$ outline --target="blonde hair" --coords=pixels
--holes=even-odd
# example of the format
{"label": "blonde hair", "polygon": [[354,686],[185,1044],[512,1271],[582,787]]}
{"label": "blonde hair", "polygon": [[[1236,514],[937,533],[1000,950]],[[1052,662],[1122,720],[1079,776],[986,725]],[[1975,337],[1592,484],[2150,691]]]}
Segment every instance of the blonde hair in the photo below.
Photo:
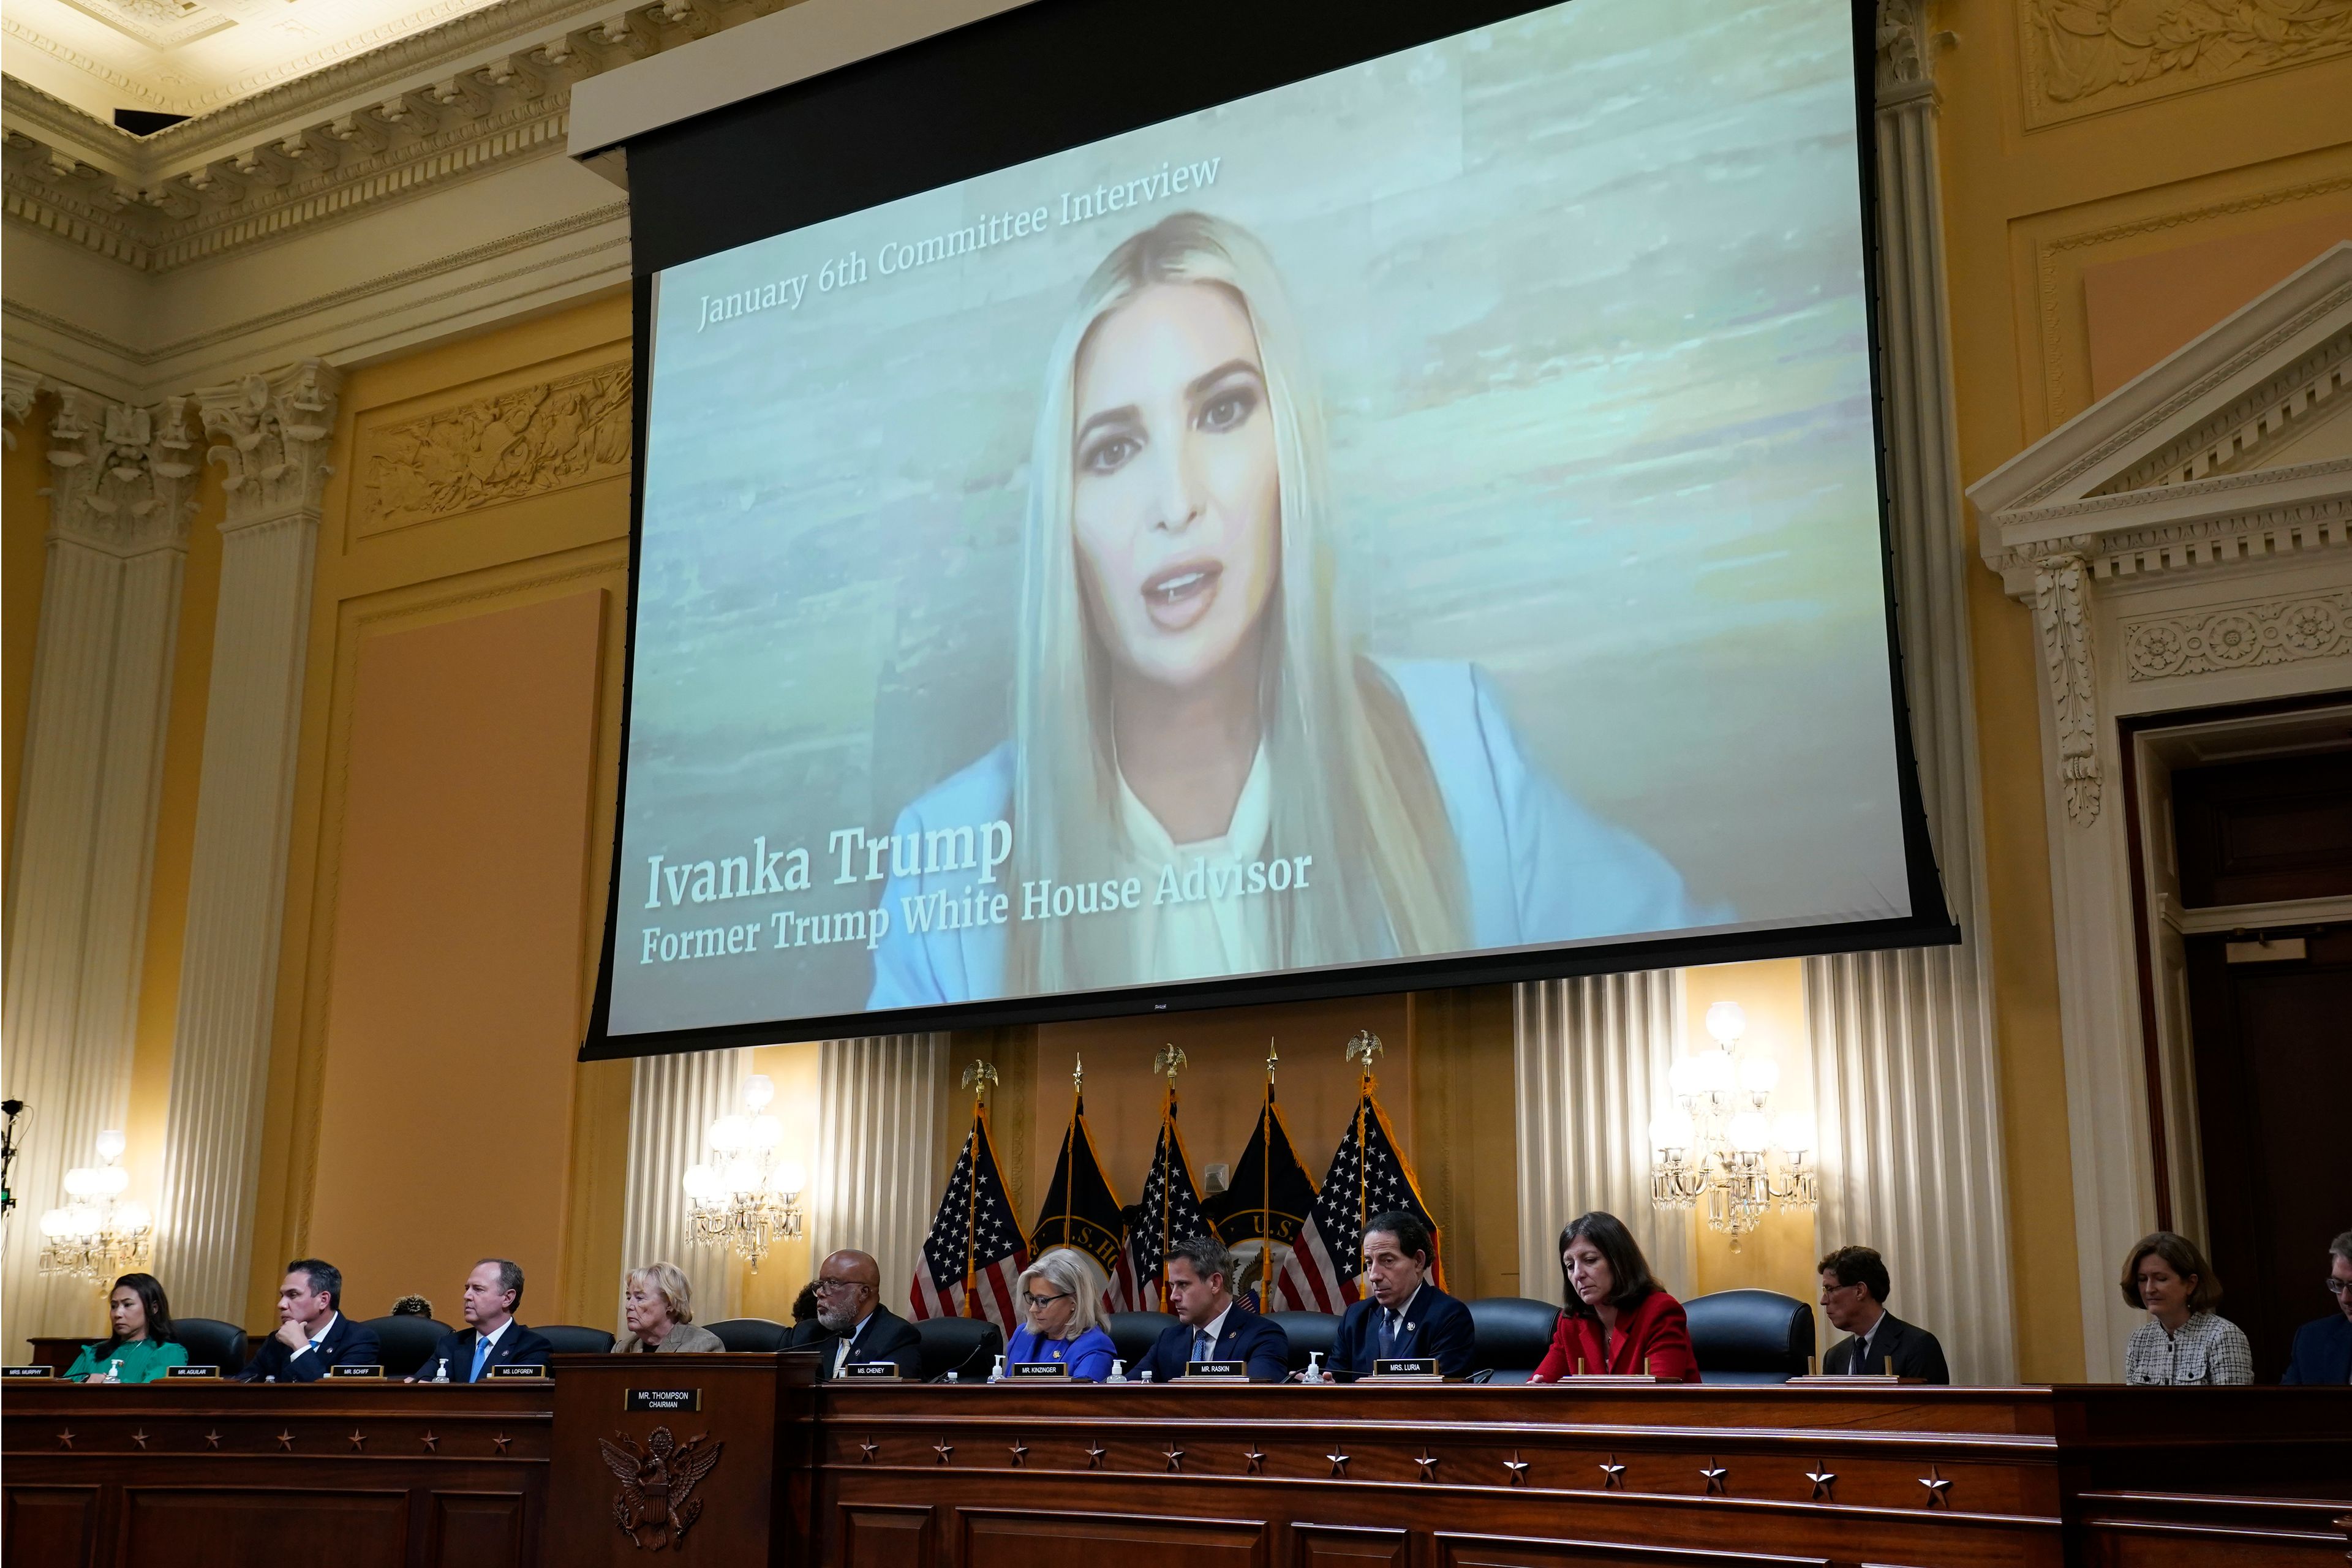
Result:
{"label": "blonde hair", "polygon": [[1071,1339],[1100,1324],[1096,1287],[1076,1249],[1057,1247],[1040,1255],[1021,1274],[1016,1283],[1016,1295],[1027,1290],[1030,1279],[1040,1276],[1069,1294],[1073,1303],[1073,1314],[1068,1327]]}
{"label": "blonde hair", "polygon": [[663,1261],[626,1271],[624,1283],[625,1294],[632,1287],[646,1287],[661,1298],[672,1322],[681,1324],[691,1322],[693,1318],[692,1289],[688,1277],[673,1264]]}
{"label": "blonde hair", "polygon": [[[1024,537],[1021,636],[1016,662],[1014,808],[1023,878],[1076,883],[1106,876],[1121,853],[1108,659],[1097,644],[1081,587],[1072,516],[1076,364],[1097,324],[1156,283],[1222,287],[1244,309],[1255,336],[1273,426],[1280,501],[1280,568],[1259,684],[1267,761],[1277,782],[1268,838],[1273,855],[1311,848],[1318,859],[1312,885],[1273,903],[1276,966],[1299,968],[1461,950],[1467,924],[1459,854],[1429,760],[1401,696],[1373,663],[1356,655],[1338,609],[1322,415],[1285,289],[1270,256],[1246,229],[1199,213],[1178,213],[1120,243],[1089,278],[1054,346],[1036,431]],[[1062,991],[1133,983],[1122,921],[1016,921],[1011,934],[1007,980],[1011,992]]]}

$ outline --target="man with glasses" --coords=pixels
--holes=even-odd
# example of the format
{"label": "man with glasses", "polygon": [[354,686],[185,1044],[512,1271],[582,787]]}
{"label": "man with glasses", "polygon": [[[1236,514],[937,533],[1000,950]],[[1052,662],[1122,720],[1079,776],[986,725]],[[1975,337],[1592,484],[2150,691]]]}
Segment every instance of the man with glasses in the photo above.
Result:
{"label": "man with glasses", "polygon": [[1891,1291],[1891,1280],[1882,1257],[1874,1249],[1852,1245],[1833,1251],[1819,1260],[1820,1301],[1831,1327],[1850,1336],[1831,1348],[1822,1363],[1823,1373],[1833,1375],[1882,1373],[1889,1368],[1899,1376],[1934,1384],[1948,1384],[1951,1377],[1939,1342],[1931,1332],[1896,1319],[1883,1305]]}
{"label": "man with glasses", "polygon": [[2329,1245],[2329,1271],[2324,1285],[2333,1297],[2337,1310],[2300,1328],[2293,1342],[2290,1363],[2281,1381],[2288,1384],[2342,1386],[2352,1382],[2352,1229],[2336,1236]]}
{"label": "man with glasses", "polygon": [[1376,1215],[1365,1225],[1360,1251],[1370,1293],[1348,1308],[1336,1335],[1328,1367],[1342,1381],[1372,1374],[1380,1360],[1421,1357],[1433,1358],[1441,1375],[1453,1380],[1466,1376],[1472,1370],[1475,1326],[1466,1307],[1429,1280],[1435,1265],[1433,1240],[1426,1225],[1415,1215],[1394,1210]]}
{"label": "man with glasses", "polygon": [[819,1371],[821,1380],[834,1379],[849,1364],[886,1362],[896,1363],[900,1378],[916,1381],[920,1375],[920,1340],[913,1326],[879,1304],[879,1270],[876,1258],[861,1251],[843,1249],[825,1258],[814,1283],[818,1310],[814,1321],[800,1325],[786,1342],[786,1349],[818,1351],[823,1356]]}

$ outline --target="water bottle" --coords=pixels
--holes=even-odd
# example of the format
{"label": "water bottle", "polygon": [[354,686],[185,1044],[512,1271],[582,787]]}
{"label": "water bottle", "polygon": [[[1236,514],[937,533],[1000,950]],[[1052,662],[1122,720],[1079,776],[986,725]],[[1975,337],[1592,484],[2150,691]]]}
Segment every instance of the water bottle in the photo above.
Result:
{"label": "water bottle", "polygon": [[992,1367],[987,1381],[992,1384],[999,1383],[1004,1380],[1006,1362],[1005,1356],[1001,1353],[994,1356]]}
{"label": "water bottle", "polygon": [[1107,1381],[1111,1384],[1124,1384],[1129,1381],[1126,1374],[1126,1364],[1123,1360],[1115,1358]]}
{"label": "water bottle", "polygon": [[951,1370],[945,1374],[945,1381],[952,1384],[960,1380],[958,1372]]}
{"label": "water bottle", "polygon": [[436,1375],[429,1381],[434,1384],[446,1384],[450,1382],[447,1373],[447,1358],[440,1358],[437,1363]]}
{"label": "water bottle", "polygon": [[1140,1382],[1147,1384],[1152,1383],[1153,1377],[1153,1373],[1147,1369],[1140,1373]]}

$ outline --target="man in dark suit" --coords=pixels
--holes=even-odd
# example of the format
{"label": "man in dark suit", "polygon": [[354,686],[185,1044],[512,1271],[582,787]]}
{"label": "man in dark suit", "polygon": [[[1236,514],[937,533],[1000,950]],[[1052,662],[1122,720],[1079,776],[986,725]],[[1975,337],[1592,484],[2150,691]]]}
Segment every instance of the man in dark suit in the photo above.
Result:
{"label": "man in dark suit", "polygon": [[441,1337],[410,1382],[474,1383],[487,1380],[489,1367],[503,1365],[547,1365],[552,1351],[551,1343],[514,1320],[524,1288],[523,1270],[511,1260],[490,1258],[479,1261],[467,1278],[463,1292],[462,1312],[468,1328]]}
{"label": "man in dark suit", "polygon": [[289,1265],[278,1296],[279,1329],[256,1351],[251,1362],[232,1379],[246,1382],[312,1382],[323,1377],[330,1366],[381,1364],[381,1351],[374,1331],[340,1316],[341,1270],[318,1259],[299,1259]]}
{"label": "man in dark suit", "polygon": [[1234,1257],[1215,1237],[1203,1236],[1179,1240],[1170,1247],[1164,1265],[1168,1301],[1180,1321],[1163,1331],[1150,1351],[1129,1371],[1131,1379],[1166,1383],[1183,1378],[1189,1362],[1230,1361],[1244,1363],[1251,1383],[1282,1383],[1289,1374],[1289,1343],[1284,1329],[1265,1318],[1238,1308],[1230,1287],[1236,1272]]}
{"label": "man in dark suit", "polygon": [[894,1362],[902,1379],[916,1380],[921,1376],[921,1341],[914,1326],[879,1304],[879,1264],[866,1252],[844,1249],[826,1257],[814,1281],[818,1311],[814,1321],[798,1325],[785,1343],[789,1350],[816,1350],[824,1356],[818,1370],[821,1381],[836,1377],[848,1363]]}
{"label": "man in dark suit", "polygon": [[1360,1252],[1371,1294],[1349,1306],[1337,1331],[1328,1366],[1342,1381],[1372,1373],[1377,1359],[1434,1357],[1442,1375],[1450,1379],[1466,1376],[1472,1369],[1474,1324],[1467,1307],[1427,1280],[1434,1265],[1433,1242],[1423,1221],[1402,1211],[1379,1214],[1365,1225]]}
{"label": "man in dark suit", "polygon": [[1946,1385],[1951,1379],[1939,1342],[1931,1332],[1895,1318],[1883,1305],[1891,1289],[1890,1276],[1879,1253],[1866,1247],[1851,1246],[1835,1250],[1819,1260],[1821,1303],[1832,1327],[1851,1336],[1830,1349],[1823,1364],[1824,1373],[1834,1375],[1884,1373],[1891,1358],[1894,1372],[1899,1376]]}
{"label": "man in dark suit", "polygon": [[2293,1342],[2290,1363],[2281,1381],[2288,1384],[2342,1386],[2352,1381],[2352,1229],[2336,1236],[2330,1245],[2330,1269],[2326,1287],[2334,1297],[2339,1310],[2299,1328]]}

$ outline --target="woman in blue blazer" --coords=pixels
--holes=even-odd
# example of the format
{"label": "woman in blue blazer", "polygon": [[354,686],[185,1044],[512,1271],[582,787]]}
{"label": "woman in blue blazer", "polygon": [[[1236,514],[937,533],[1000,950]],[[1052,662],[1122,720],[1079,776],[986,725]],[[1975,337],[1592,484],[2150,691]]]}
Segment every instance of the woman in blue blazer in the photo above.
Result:
{"label": "woman in blue blazer", "polygon": [[1055,342],[1033,450],[1011,738],[908,806],[898,817],[869,1008],[882,1009],[1689,930],[1731,918],[1690,906],[1679,875],[1653,847],[1583,808],[1528,759],[1485,672],[1467,663],[1378,660],[1357,652],[1340,608],[1320,409],[1281,281],[1258,240],[1225,220],[1184,212],[1129,238],[1098,267]]}
{"label": "woman in blue blazer", "polygon": [[1042,1254],[1020,1275],[1015,1290],[1016,1301],[1025,1309],[1026,1320],[1012,1335],[1005,1352],[1008,1365],[1053,1362],[1065,1363],[1073,1381],[1107,1382],[1116,1352],[1112,1340],[1100,1325],[1096,1288],[1075,1249],[1057,1247]]}

